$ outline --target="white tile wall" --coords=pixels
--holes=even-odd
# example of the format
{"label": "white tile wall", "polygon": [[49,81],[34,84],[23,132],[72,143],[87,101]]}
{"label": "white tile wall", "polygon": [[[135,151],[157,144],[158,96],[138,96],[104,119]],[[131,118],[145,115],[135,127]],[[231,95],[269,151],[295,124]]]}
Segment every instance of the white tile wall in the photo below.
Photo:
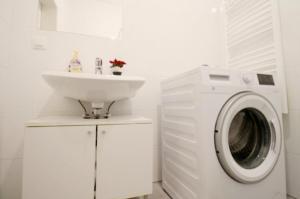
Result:
{"label": "white tile wall", "polygon": [[300,180],[299,182],[300,176],[299,168],[300,162],[300,155],[289,153],[288,153],[286,158],[287,162],[287,188],[288,194],[298,199],[299,197],[300,199],[300,192],[299,188],[300,186]]}
{"label": "white tile wall", "polygon": [[[200,1],[196,0],[184,1],[162,0],[126,0],[124,11],[124,29],[121,40],[112,41],[108,39],[82,36],[64,33],[40,32],[35,29],[37,0],[0,0],[0,88],[1,92],[0,103],[0,159],[1,199],[20,199],[21,183],[21,173],[23,130],[23,122],[38,115],[81,114],[81,110],[76,102],[58,96],[41,80],[40,73],[46,70],[63,70],[67,65],[73,49],[78,49],[85,71],[93,71],[95,57],[101,56],[106,63],[111,58],[117,57],[128,61],[125,73],[127,75],[143,76],[147,79],[147,83],[134,99],[116,104],[113,108],[113,114],[125,114],[130,113],[152,118],[155,124],[154,165],[155,169],[154,180],[160,179],[160,154],[159,125],[157,121],[160,99],[160,80],[171,75],[198,66],[203,63],[214,65],[222,65],[220,29],[220,13],[212,13],[211,9],[219,6],[219,0]],[[36,35],[45,37],[48,42],[45,51],[37,51],[32,49],[32,41]],[[105,64],[105,73],[109,72],[108,64]]]}
{"label": "white tile wall", "polygon": [[15,1],[7,0],[1,0],[0,14],[0,18],[4,19],[9,25],[10,20],[11,22],[13,12],[14,2]]}
{"label": "white tile wall", "polygon": [[[300,110],[300,102],[299,104],[300,98],[299,78],[300,76],[300,67],[293,67],[294,63],[293,65],[289,65],[287,62],[286,67],[287,67],[286,71],[287,83],[288,96],[289,108],[292,110]],[[286,60],[290,58],[287,55]],[[300,30],[299,31],[300,33]],[[299,62],[300,64],[300,61]]]}
{"label": "white tile wall", "polygon": [[10,48],[9,46],[9,42],[11,31],[11,27],[9,23],[10,22],[8,22],[0,16],[0,44],[1,48],[0,53],[0,67],[8,67],[9,57]]}
{"label": "white tile wall", "polygon": [[21,199],[22,177],[22,159],[4,160],[0,160],[0,198],[3,199]]}
{"label": "white tile wall", "polygon": [[292,197],[300,198],[300,194],[299,190],[300,184],[300,170],[299,172],[300,164],[300,130],[299,132],[300,126],[300,77],[300,58],[299,54],[300,50],[300,46],[298,45],[300,38],[300,27],[295,24],[300,24],[300,17],[299,13],[300,5],[300,1],[296,0],[284,1],[286,0],[279,0],[280,4],[281,22],[282,31],[284,60],[285,64],[286,71],[288,95],[289,107],[289,115],[284,117],[285,121],[286,144],[287,152],[287,178],[288,188],[287,188],[289,195],[294,196]]}
{"label": "white tile wall", "polygon": [[298,110],[292,109],[291,111],[290,109],[288,116],[285,117],[286,123],[286,148],[287,153],[295,154],[296,155],[300,155],[300,149],[299,145],[300,139],[300,111]]}

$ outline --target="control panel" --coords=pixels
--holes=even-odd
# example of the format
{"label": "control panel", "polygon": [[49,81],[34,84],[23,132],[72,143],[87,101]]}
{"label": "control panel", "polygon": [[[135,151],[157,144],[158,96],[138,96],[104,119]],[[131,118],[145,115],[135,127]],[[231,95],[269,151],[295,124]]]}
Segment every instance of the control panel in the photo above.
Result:
{"label": "control panel", "polygon": [[257,74],[257,78],[258,78],[259,85],[273,85],[274,87],[275,83],[274,80],[273,75],[265,74]]}

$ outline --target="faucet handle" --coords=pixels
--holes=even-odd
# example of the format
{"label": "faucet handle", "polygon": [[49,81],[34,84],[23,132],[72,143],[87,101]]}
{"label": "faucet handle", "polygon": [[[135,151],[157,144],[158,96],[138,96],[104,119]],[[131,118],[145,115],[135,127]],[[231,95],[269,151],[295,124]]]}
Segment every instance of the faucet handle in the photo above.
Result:
{"label": "faucet handle", "polygon": [[99,57],[97,57],[95,63],[96,67],[101,67],[103,64],[102,58],[101,60]]}
{"label": "faucet handle", "polygon": [[95,63],[95,74],[102,74],[103,73],[102,68],[103,63],[102,59],[101,59],[98,57],[97,56]]}

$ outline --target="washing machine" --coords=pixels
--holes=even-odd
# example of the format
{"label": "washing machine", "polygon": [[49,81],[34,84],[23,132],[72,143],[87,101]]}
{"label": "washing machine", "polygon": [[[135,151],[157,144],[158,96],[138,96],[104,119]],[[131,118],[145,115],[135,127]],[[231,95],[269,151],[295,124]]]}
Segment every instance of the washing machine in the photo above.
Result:
{"label": "washing machine", "polygon": [[251,72],[246,72],[216,68],[200,67],[193,70],[165,80],[161,83],[162,107],[161,125],[162,141],[163,189],[174,199],[286,199],[286,184],[285,161],[281,109],[281,98],[276,75]]}

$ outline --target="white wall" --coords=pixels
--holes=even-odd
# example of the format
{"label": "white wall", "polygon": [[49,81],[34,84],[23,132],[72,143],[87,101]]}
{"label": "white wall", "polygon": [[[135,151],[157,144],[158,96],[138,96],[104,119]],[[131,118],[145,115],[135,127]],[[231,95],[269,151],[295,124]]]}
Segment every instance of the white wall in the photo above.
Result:
{"label": "white wall", "polygon": [[281,20],[282,33],[283,41],[283,49],[285,66],[287,83],[288,94],[289,110],[289,115],[285,117],[286,149],[287,147],[287,176],[288,190],[289,194],[295,197],[300,198],[300,152],[300,83],[300,25],[300,13],[299,15],[300,7],[300,0],[279,0],[280,4]]}
{"label": "white wall", "polygon": [[[23,142],[23,125],[25,121],[40,115],[52,115],[81,114],[81,110],[77,103],[63,98],[54,94],[41,78],[40,73],[46,70],[64,70],[68,63],[73,49],[78,49],[85,71],[93,71],[95,57],[101,56],[106,62],[111,58],[117,57],[127,61],[126,75],[134,75],[146,77],[148,81],[135,98],[130,101],[124,101],[113,107],[113,113],[118,114],[129,112],[152,118],[156,126],[155,133],[156,140],[155,145],[155,178],[159,179],[159,155],[160,145],[158,131],[158,109],[160,89],[160,80],[172,74],[187,70],[203,63],[215,65],[222,65],[223,61],[221,54],[220,24],[219,13],[211,13],[211,8],[219,6],[218,0],[201,1],[197,0],[126,0],[125,7],[123,11],[124,30],[121,40],[112,41],[107,39],[60,33],[36,31],[36,13],[38,0],[0,0],[0,87],[1,91],[0,104],[0,199],[21,199],[21,177]],[[32,41],[36,35],[45,37],[48,41],[45,51],[32,50]],[[108,72],[108,64],[105,71]]]}

